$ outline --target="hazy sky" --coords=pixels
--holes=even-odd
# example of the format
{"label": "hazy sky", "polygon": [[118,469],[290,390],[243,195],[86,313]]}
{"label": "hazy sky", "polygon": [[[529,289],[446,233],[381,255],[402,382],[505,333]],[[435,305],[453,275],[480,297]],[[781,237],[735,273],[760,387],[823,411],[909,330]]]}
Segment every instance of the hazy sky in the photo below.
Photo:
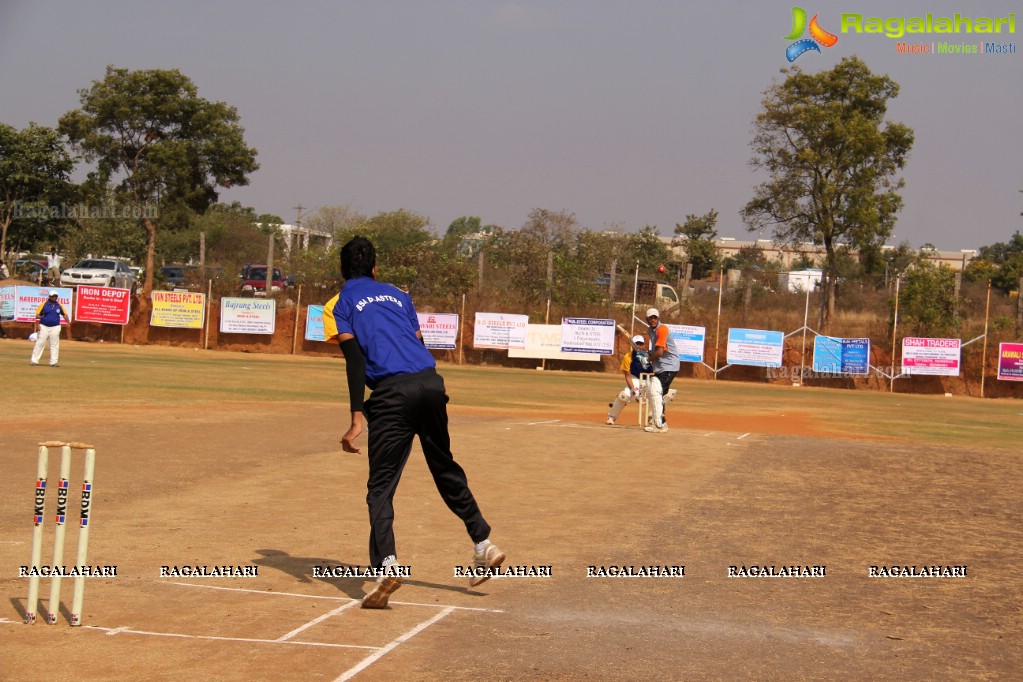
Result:
{"label": "hazy sky", "polygon": [[[64,2],[0,0],[0,121],[22,128],[30,121],[53,126],[60,115],[79,105],[77,91],[102,78],[107,64],[133,69],[178,68],[198,86],[200,96],[235,106],[261,166],[249,185],[220,195],[294,222],[297,207],[345,204],[368,215],[403,208],[428,216],[438,234],[462,214],[516,230],[534,208],[572,211],[584,228],[636,230],[650,224],[669,236],[686,215],[718,209],[720,237],[750,238],[738,214],[762,177],[749,168],[751,127],[765,88],[782,76],[793,2],[773,0],[725,3],[633,0],[524,1],[450,0],[390,2],[123,1]],[[953,250],[1004,241],[1023,226],[1021,115],[1023,111],[1023,55],[898,55],[894,38],[839,32],[841,12],[887,17],[922,13],[1004,17],[1021,7],[1008,1],[818,2],[802,6],[840,39],[835,47],[805,54],[795,63],[808,73],[831,67],[843,57],[857,54],[877,73],[887,73],[902,86],[888,117],[912,126],[917,137],[905,175],[904,203],[893,239]],[[978,44],[984,36],[964,33],[946,40]],[[1004,33],[993,40],[1016,43],[1018,35]]]}

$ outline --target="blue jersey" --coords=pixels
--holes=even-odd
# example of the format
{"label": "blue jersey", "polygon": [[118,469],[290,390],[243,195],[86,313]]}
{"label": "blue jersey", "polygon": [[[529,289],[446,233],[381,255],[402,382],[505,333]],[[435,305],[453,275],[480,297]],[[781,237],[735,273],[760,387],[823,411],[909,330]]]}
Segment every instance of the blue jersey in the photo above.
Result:
{"label": "blue jersey", "polygon": [[66,318],[67,316],[61,304],[58,302],[47,299],[37,308],[36,317],[42,326],[52,327],[60,325],[62,317]]}
{"label": "blue jersey", "polygon": [[416,373],[436,366],[433,356],[416,334],[419,330],[418,320],[410,295],[391,285],[377,282],[370,277],[358,277],[346,281],[340,293],[324,306],[324,331],[328,341],[346,333],[354,335],[365,357],[367,386],[374,389],[381,380],[394,375]]}

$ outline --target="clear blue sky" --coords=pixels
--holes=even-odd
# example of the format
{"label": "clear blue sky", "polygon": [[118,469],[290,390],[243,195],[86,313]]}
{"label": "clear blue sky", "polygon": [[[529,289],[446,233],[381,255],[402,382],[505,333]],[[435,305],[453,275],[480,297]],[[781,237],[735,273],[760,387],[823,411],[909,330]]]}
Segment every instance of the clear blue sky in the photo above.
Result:
{"label": "clear blue sky", "polygon": [[[33,121],[49,126],[78,103],[77,90],[102,77],[107,64],[128,68],[178,68],[196,83],[202,97],[235,105],[261,166],[248,185],[221,194],[294,223],[297,206],[344,204],[369,215],[402,207],[427,216],[439,233],[462,214],[516,230],[534,208],[572,211],[584,228],[636,230],[650,224],[667,236],[686,215],[719,210],[719,236],[748,238],[738,213],[761,178],[748,167],[752,121],[766,87],[780,77],[793,3],[772,0],[714,3],[590,0],[508,2],[472,0],[289,3],[234,0],[205,2],[0,0],[0,121],[20,128]],[[831,67],[842,57],[857,53],[875,72],[890,74],[903,88],[888,117],[909,124],[916,133],[895,240],[953,250],[1004,241],[1023,226],[1021,115],[1023,111],[1023,54],[950,56],[897,54],[895,39],[838,32],[842,11],[885,17],[927,13],[1001,17],[1022,8],[1007,0],[898,2],[817,2],[801,6],[841,39],[835,47],[800,57],[795,63],[809,73]],[[969,34],[947,39],[977,43],[983,36]],[[1002,34],[998,42],[1017,42],[1017,34]]]}

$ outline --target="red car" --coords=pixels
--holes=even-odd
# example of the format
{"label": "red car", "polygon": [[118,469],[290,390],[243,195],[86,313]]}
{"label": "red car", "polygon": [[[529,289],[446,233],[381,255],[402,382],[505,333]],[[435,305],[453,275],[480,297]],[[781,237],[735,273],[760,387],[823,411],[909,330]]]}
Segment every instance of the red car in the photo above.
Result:
{"label": "red car", "polygon": [[[241,289],[242,293],[258,296],[266,296],[266,291],[267,265],[248,265],[243,268],[241,276],[242,280],[242,284]],[[271,291],[272,295],[284,291],[285,285],[283,275],[281,271],[278,267],[274,267],[272,272]]]}

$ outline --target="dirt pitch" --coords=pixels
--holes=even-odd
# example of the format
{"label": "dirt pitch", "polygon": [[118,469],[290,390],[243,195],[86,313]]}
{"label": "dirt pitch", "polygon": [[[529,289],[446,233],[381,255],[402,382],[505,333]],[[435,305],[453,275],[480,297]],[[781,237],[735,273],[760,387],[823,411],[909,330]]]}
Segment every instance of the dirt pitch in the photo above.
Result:
{"label": "dirt pitch", "polygon": [[[65,673],[78,680],[385,680],[484,679],[513,680],[766,679],[1010,679],[1023,667],[1022,403],[681,381],[668,434],[642,434],[631,405],[615,428],[602,425],[607,403],[620,386],[615,376],[442,366],[452,399],[449,413],[455,451],[511,565],[552,566],[552,578],[496,578],[471,591],[453,569],[468,562],[471,548],[460,524],[441,503],[416,446],[396,496],[399,560],[413,571],[385,612],[358,609],[366,580],[312,578],[312,566],[366,563],[365,458],[341,453],[337,442],[345,424],[343,364],[340,360],[62,342],[61,368],[29,367],[26,341],[0,341],[0,360],[5,368],[0,453],[0,582],[6,599],[0,613],[0,679],[12,681]],[[17,573],[29,560],[36,443],[48,439],[86,441],[98,448],[89,564],[117,566],[117,577],[87,580],[83,628],[67,627],[72,582],[65,579],[60,625],[23,625],[28,582]],[[587,566],[685,565],[684,578],[587,578]],[[728,578],[729,566],[827,566],[819,578]],[[967,566],[962,578],[869,578],[873,566]],[[160,577],[161,566],[256,566],[259,575],[245,578]],[[48,501],[44,562],[51,555],[53,494]],[[65,558],[74,557],[77,514],[71,513]],[[76,508],[81,465],[74,462],[69,507]],[[40,591],[44,609],[50,583],[44,579]]]}

